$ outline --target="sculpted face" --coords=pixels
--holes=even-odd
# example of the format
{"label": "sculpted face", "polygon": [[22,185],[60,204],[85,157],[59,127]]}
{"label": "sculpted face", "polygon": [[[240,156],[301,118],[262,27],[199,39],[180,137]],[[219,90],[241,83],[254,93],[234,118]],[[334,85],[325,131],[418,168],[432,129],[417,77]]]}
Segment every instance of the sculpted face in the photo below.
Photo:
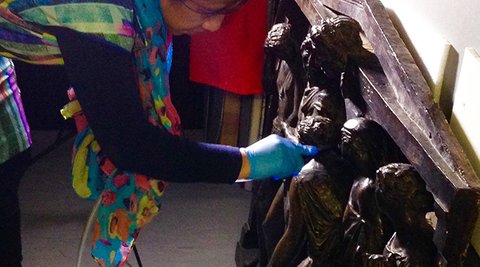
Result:
{"label": "sculpted face", "polygon": [[363,118],[355,118],[347,121],[341,130],[341,142],[342,154],[346,159],[351,161],[351,163],[364,173],[362,174],[372,178],[375,176],[375,171],[380,167],[393,162],[406,162],[403,155],[383,127],[378,124],[375,121]]}
{"label": "sculpted face", "polygon": [[337,143],[335,126],[332,120],[328,118],[320,116],[307,116],[304,120],[300,121],[297,127],[297,130],[299,135],[299,139],[303,144],[312,145],[319,147],[330,145],[334,145]]}
{"label": "sculpted face", "polygon": [[332,67],[335,66],[337,60],[335,60],[335,54],[327,40],[325,40],[325,36],[322,32],[322,27],[314,24],[310,30],[301,46],[302,55],[302,59],[304,64],[305,69],[309,72],[311,77],[319,75],[334,76],[336,73]]}
{"label": "sculpted face", "polygon": [[266,53],[272,53],[276,56],[283,60],[287,60],[287,58],[292,58],[296,56],[297,50],[296,44],[291,35],[292,25],[285,23],[280,23],[272,26],[271,30],[268,33],[264,46]]}
{"label": "sculpted face", "polygon": [[357,22],[348,17],[342,16],[333,18],[322,21],[320,25],[313,25],[307,35],[301,47],[303,60],[305,68],[311,73],[311,76],[316,76],[321,73],[330,78],[337,78],[344,69],[349,54],[353,54],[358,50],[362,48],[362,42],[359,35],[361,29]]}
{"label": "sculpted face", "polygon": [[410,164],[392,163],[377,169],[376,188],[377,199],[381,200],[380,205],[389,216],[390,217],[401,217],[396,215],[398,213],[402,214],[401,216],[409,215],[413,216],[417,214],[423,215],[428,212],[433,210],[433,197],[426,189],[425,182]]}
{"label": "sculpted face", "polygon": [[373,160],[368,152],[372,149],[365,140],[362,136],[361,132],[365,130],[365,120],[362,118],[348,120],[341,129],[341,143],[342,155],[347,159],[351,161],[356,166],[369,166]]}

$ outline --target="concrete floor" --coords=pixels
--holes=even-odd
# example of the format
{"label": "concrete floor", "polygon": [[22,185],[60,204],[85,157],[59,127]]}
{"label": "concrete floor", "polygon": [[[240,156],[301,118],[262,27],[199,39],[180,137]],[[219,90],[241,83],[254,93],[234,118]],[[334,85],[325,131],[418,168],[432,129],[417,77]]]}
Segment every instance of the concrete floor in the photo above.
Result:
{"label": "concrete floor", "polygon": [[[171,183],[165,195],[161,212],[157,218],[143,229],[137,242],[137,247],[144,267],[224,267],[235,266],[234,259],[235,247],[240,235],[241,226],[247,221],[250,197],[250,193],[235,185],[189,184],[175,184]],[[19,192],[22,212],[22,239],[24,260],[23,267],[76,266],[77,258],[81,236],[94,203],[77,197],[71,188],[70,177],[70,156],[73,139],[69,139],[52,151],[44,156],[30,167],[22,181]],[[33,135],[34,141],[34,155],[38,154],[54,141],[56,131],[34,131]],[[90,256],[88,247],[83,255],[82,267],[96,266]],[[132,252],[127,266],[138,266]]]}

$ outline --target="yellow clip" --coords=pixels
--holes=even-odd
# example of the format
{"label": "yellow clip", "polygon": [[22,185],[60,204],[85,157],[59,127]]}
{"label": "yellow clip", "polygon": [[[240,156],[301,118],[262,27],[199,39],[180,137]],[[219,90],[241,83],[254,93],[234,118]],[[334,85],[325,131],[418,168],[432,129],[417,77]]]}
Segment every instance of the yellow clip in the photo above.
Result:
{"label": "yellow clip", "polygon": [[76,114],[82,111],[81,107],[78,101],[76,100],[74,100],[65,105],[60,111],[61,114],[64,118],[65,119],[71,118]]}

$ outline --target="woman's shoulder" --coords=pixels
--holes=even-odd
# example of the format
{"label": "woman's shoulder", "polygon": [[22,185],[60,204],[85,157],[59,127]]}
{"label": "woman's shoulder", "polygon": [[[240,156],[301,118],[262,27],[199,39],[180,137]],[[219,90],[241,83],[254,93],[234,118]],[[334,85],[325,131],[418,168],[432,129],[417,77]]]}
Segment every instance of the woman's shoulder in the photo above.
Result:
{"label": "woman's shoulder", "polygon": [[99,6],[110,5],[121,7],[128,9],[133,9],[133,0],[7,0],[1,4],[2,7],[6,7],[12,11],[17,12],[21,12],[32,8],[36,8],[59,7],[66,6],[70,8],[74,8],[75,6],[90,5],[95,5]]}
{"label": "woman's shoulder", "polygon": [[109,42],[129,50],[133,47],[133,38],[135,34],[134,23],[133,0],[10,0],[6,7],[14,14],[28,22],[46,26],[63,26],[81,32],[95,35]]}

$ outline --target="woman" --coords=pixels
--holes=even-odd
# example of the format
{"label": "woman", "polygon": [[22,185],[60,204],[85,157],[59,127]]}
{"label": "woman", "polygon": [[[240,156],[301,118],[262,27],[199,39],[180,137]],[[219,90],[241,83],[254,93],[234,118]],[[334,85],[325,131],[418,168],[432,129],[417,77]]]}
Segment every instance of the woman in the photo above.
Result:
{"label": "woman", "polygon": [[22,256],[21,251],[20,210],[18,196],[18,190],[21,179],[30,161],[30,148],[31,142],[29,125],[26,119],[21,98],[20,90],[17,85],[13,62],[9,59],[0,56],[0,180],[1,184],[0,189],[0,245],[0,266],[21,267]]}
{"label": "woman", "polygon": [[[125,262],[140,228],[151,220],[158,212],[159,201],[165,187],[164,181],[187,182],[211,182],[232,183],[239,179],[250,178],[285,177],[297,172],[303,164],[302,155],[316,155],[316,148],[297,144],[276,136],[270,136],[246,148],[240,148],[194,142],[180,136],[180,121],[170,99],[168,77],[172,47],[170,43],[172,34],[193,34],[204,30],[215,31],[220,27],[225,15],[240,8],[244,0],[42,0],[14,0],[0,3],[0,14],[4,21],[0,21],[0,55],[17,58],[29,62],[41,64],[64,64],[77,97],[88,120],[88,127],[82,129],[76,141],[77,152],[74,159],[74,186],[78,194],[87,198],[103,197],[94,233],[93,255],[102,266],[120,266]],[[114,227],[109,227],[112,221],[118,222]]]}

